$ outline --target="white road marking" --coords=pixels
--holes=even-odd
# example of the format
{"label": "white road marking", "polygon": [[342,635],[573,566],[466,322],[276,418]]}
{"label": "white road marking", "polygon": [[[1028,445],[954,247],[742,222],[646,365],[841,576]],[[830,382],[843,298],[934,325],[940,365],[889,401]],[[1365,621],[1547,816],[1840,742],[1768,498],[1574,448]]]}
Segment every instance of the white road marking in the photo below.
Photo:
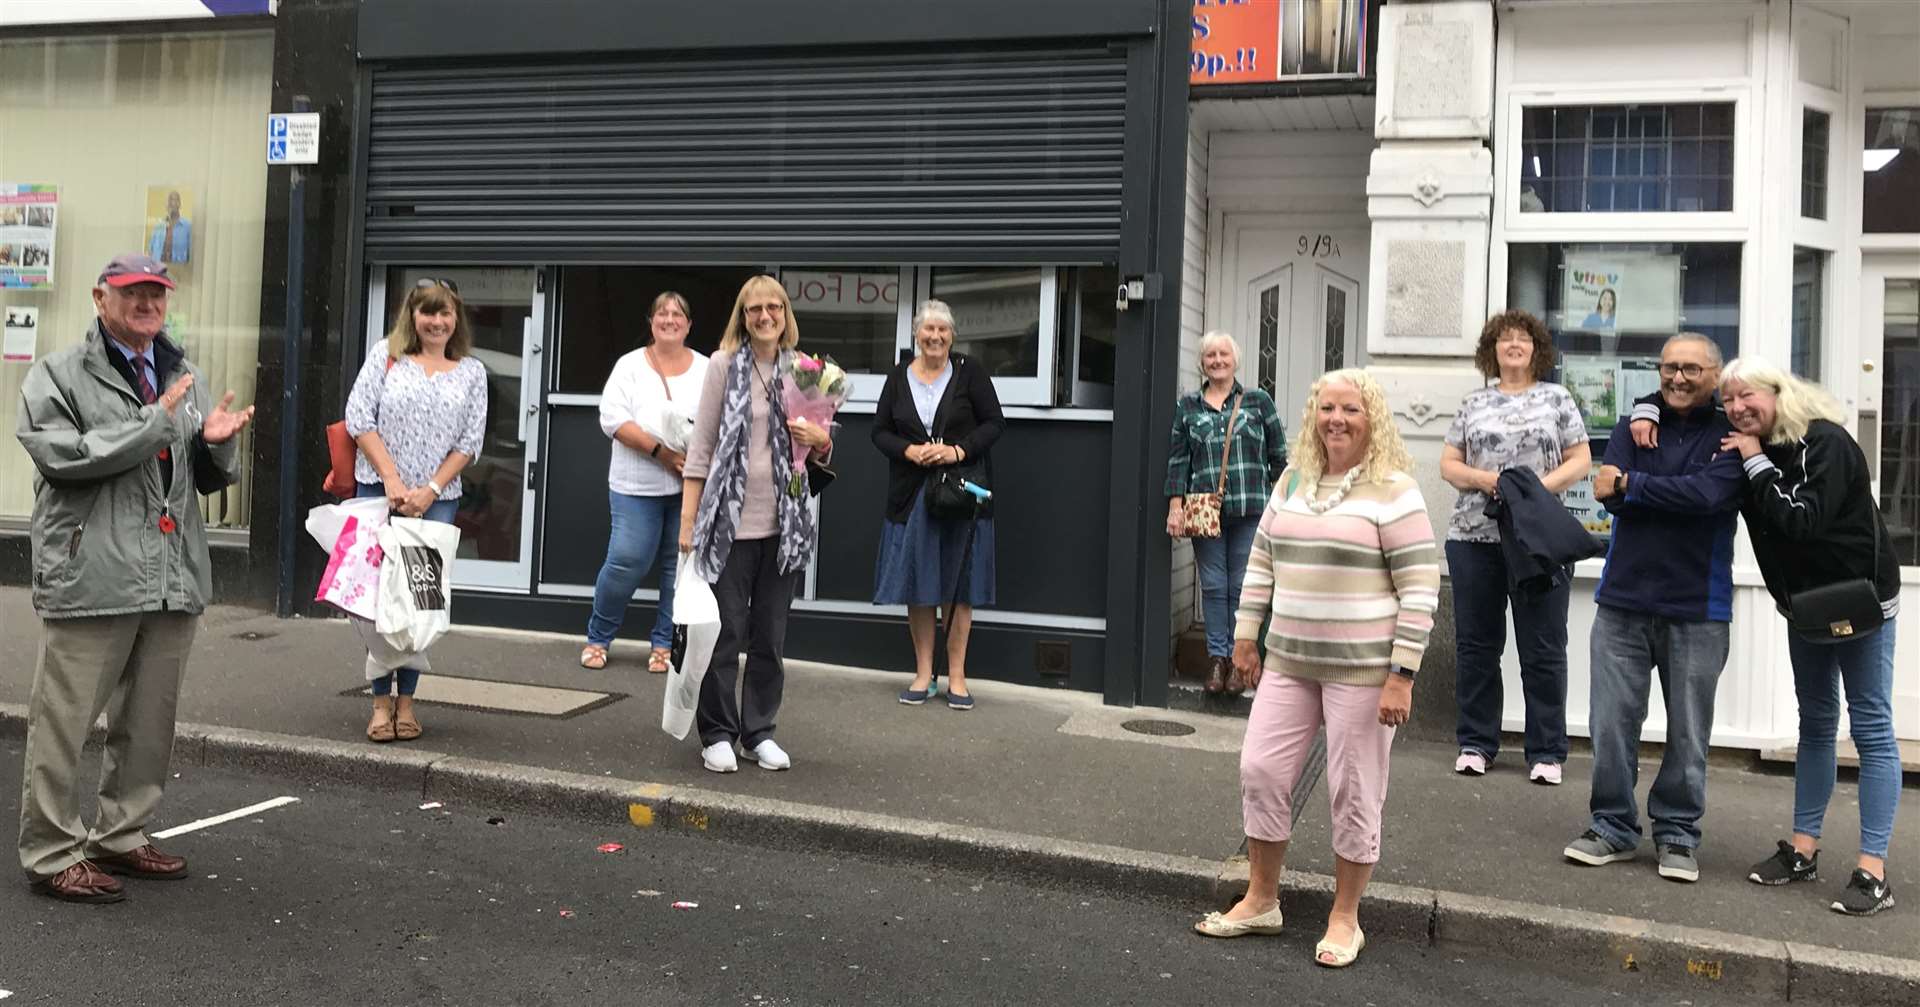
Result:
{"label": "white road marking", "polygon": [[299,797],[282,796],[220,815],[194,821],[159,832],[150,834],[153,839],[164,839],[222,824],[264,811],[299,802]]}

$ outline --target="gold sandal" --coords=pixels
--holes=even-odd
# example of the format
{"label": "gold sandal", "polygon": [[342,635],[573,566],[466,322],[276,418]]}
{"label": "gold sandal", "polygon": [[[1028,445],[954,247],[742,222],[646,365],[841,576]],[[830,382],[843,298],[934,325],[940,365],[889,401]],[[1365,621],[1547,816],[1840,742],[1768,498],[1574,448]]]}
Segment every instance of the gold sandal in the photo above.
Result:
{"label": "gold sandal", "polygon": [[581,667],[593,670],[599,670],[604,669],[608,662],[609,657],[607,648],[598,645],[588,644],[582,650],[579,661]]}
{"label": "gold sandal", "polygon": [[420,737],[422,733],[422,728],[416,717],[412,715],[412,704],[408,703],[408,716],[401,717],[396,706],[395,719],[392,728],[395,740],[408,741],[414,740]]}
{"label": "gold sandal", "polygon": [[671,669],[671,656],[668,650],[656,648],[650,652],[647,668],[649,673],[658,674],[668,673]]}
{"label": "gold sandal", "polygon": [[374,700],[373,714],[366,731],[368,739],[376,743],[387,743],[396,740],[396,731],[392,716],[393,700],[389,697],[379,697]]}

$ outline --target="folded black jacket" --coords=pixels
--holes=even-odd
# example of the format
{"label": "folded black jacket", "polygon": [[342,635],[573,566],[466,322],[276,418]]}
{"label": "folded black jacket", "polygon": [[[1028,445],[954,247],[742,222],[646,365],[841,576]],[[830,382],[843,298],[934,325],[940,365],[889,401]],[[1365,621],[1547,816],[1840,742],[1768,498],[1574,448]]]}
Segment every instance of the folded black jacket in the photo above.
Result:
{"label": "folded black jacket", "polygon": [[1497,496],[1487,505],[1486,513],[1497,521],[1511,592],[1532,594],[1551,589],[1564,576],[1572,563],[1604,553],[1606,547],[1569,513],[1560,498],[1546,488],[1536,473],[1528,469],[1510,468],[1499,473]]}

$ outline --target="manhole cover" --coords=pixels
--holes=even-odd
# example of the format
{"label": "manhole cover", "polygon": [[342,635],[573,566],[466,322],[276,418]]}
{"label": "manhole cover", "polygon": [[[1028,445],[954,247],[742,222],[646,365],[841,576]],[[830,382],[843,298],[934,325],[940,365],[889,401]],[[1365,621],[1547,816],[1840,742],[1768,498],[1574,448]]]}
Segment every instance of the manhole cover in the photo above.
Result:
{"label": "manhole cover", "polygon": [[252,642],[271,638],[278,634],[270,632],[250,631],[244,631],[233,635],[234,639]]}
{"label": "manhole cover", "polygon": [[1182,736],[1195,733],[1195,728],[1187,724],[1167,720],[1137,719],[1123,722],[1122,728],[1131,732],[1154,736]]}

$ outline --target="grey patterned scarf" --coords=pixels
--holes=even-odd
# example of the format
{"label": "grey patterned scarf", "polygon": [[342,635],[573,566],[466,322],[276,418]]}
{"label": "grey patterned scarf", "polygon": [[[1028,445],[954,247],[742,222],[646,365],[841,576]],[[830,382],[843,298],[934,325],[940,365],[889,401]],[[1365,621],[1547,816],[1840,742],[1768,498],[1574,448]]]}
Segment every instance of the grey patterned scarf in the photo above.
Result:
{"label": "grey patterned scarf", "polygon": [[[716,446],[695,523],[693,545],[694,571],[709,583],[716,582],[730,554],[747,488],[752,383],[756,380],[756,367],[750,344],[743,344],[731,359]],[[779,542],[778,571],[786,575],[804,567],[811,558],[815,537],[814,521],[805,497],[789,494],[791,444],[777,377],[768,390],[769,409],[768,426]],[[792,354],[784,349],[775,361],[774,375],[784,373]]]}

